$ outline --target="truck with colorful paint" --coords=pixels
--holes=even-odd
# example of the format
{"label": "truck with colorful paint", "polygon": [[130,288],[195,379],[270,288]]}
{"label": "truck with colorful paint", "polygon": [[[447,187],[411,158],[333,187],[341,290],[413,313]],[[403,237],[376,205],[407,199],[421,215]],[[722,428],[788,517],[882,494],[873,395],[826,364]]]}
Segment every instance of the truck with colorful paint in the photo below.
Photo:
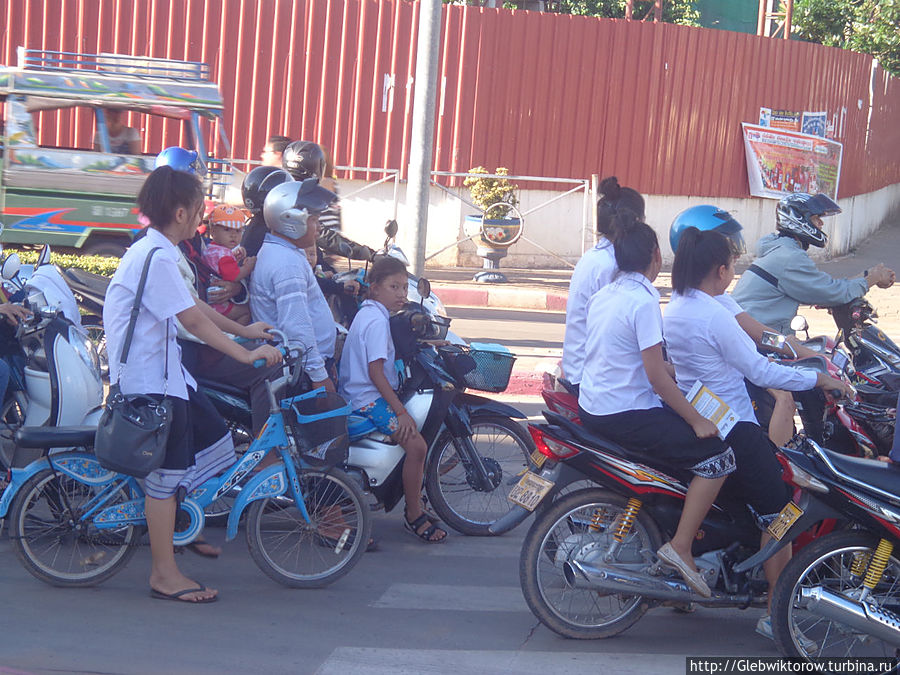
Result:
{"label": "truck with colorful paint", "polygon": [[[163,149],[163,139],[175,139],[165,145],[177,145],[197,151],[209,199],[224,200],[232,178],[230,161],[211,158],[208,151],[218,133],[219,145],[230,156],[230,147],[225,132],[223,99],[216,84],[210,80],[209,66],[202,63],[109,54],[86,54],[17,48],[17,66],[0,66],[0,199],[0,218],[3,228],[0,240],[5,244],[42,244],[79,249],[92,254],[121,255],[141,226],[134,200],[147,174],[154,169],[155,155]],[[110,127],[122,128],[121,118],[129,119],[132,136],[139,140],[117,147],[111,144]]]}

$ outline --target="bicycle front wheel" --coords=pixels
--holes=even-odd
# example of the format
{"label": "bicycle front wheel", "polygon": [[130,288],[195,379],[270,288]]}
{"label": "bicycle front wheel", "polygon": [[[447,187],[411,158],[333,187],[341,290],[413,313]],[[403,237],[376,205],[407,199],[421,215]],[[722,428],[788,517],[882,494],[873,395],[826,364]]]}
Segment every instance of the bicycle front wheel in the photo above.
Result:
{"label": "bicycle front wheel", "polygon": [[300,490],[310,521],[306,522],[294,500],[287,496],[256,501],[249,508],[246,525],[248,547],[253,560],[269,577],[286,586],[300,588],[322,587],[332,583],[350,571],[365,551],[371,534],[370,510],[359,487],[353,479],[338,469],[323,471],[297,468]]}
{"label": "bicycle front wheel", "polygon": [[[85,484],[46,469],[32,476],[22,487],[13,505],[10,516],[10,536],[15,553],[27,571],[40,580],[55,586],[68,587],[81,587],[99,584],[112,576],[125,565],[134,554],[139,535],[139,528],[130,525],[108,530],[98,530],[89,519],[82,516],[84,508],[104,488]],[[132,499],[123,483],[105,503],[107,507]]]}

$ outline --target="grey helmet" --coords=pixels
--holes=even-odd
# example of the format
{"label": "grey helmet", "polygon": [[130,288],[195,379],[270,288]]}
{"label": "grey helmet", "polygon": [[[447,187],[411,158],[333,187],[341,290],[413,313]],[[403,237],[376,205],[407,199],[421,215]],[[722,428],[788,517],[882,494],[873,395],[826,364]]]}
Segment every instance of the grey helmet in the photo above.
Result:
{"label": "grey helmet", "polygon": [[263,217],[269,230],[291,239],[299,239],[307,234],[307,221],[310,214],[317,214],[325,210],[337,197],[334,193],[320,186],[317,178],[309,178],[302,181],[285,182],[272,188],[265,197],[263,208]]}
{"label": "grey helmet", "polygon": [[779,233],[798,239],[805,249],[809,246],[824,247],[827,241],[827,234],[811,223],[810,219],[815,216],[824,217],[841,213],[841,209],[834,201],[824,194],[811,195],[806,193],[796,193],[783,197],[779,202],[776,209],[776,228]]}

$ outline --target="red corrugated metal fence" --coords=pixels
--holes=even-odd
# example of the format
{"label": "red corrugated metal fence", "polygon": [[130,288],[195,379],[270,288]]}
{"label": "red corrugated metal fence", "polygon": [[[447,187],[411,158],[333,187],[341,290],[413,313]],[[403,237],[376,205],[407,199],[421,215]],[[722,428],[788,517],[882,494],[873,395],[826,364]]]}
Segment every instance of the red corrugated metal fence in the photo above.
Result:
{"label": "red corrugated metal fence", "polygon": [[[475,165],[505,166],[518,175],[574,177],[612,173],[645,193],[740,197],[748,195],[740,122],[756,122],[760,106],[799,111],[825,111],[838,122],[838,139],[845,144],[840,196],[850,196],[900,182],[900,83],[872,65],[872,57],[795,41],[772,40],[738,33],[659,24],[445,5],[443,9],[434,169],[463,172]],[[208,62],[228,104],[227,129],[235,157],[256,159],[268,135],[275,133],[315,140],[332,149],[338,165],[405,168],[408,162],[418,3],[401,0],[8,0],[0,18],[0,61],[14,64],[16,46],[97,53],[103,51]],[[42,114],[42,143],[90,145],[91,120],[85,113]],[[152,122],[143,132],[148,153],[183,140],[180,122]]]}

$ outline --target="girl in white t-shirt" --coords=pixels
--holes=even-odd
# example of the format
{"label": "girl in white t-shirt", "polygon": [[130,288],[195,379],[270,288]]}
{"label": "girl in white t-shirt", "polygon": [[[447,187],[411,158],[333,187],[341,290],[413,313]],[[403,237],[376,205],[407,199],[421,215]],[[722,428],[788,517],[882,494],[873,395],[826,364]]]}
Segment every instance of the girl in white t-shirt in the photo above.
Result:
{"label": "girl in white t-shirt", "polygon": [[402,480],[406,505],[404,527],[425,543],[438,543],[446,540],[447,532],[438,526],[436,520],[424,510],[421,493],[427,445],[395,391],[400,384],[395,365],[395,352],[390,330],[389,312],[401,310],[407,299],[407,273],[405,265],[395,258],[381,257],[376,260],[368,274],[369,289],[367,295],[351,325],[342,353],[338,390],[350,403],[356,414],[367,417],[383,433],[389,436],[404,449],[406,455],[402,472]]}
{"label": "girl in white t-shirt", "polygon": [[[145,477],[145,511],[150,538],[152,566],[149,582],[153,598],[199,603],[214,601],[218,593],[184,576],[175,563],[173,541],[176,510],[176,493],[181,486],[189,491],[234,461],[234,451],[230,433],[211,403],[196,390],[196,383],[183,367],[176,337],[175,317],[189,332],[210,346],[245,364],[263,358],[271,366],[281,361],[280,351],[267,345],[248,351],[231,340],[220,330],[221,316],[206,304],[196,302],[186,288],[178,268],[178,243],[195,234],[204,210],[204,199],[201,185],[195,176],[163,165],[148,176],[138,196],[137,206],[151,221],[146,235],[127,249],[107,291],[103,315],[112,381],[119,384],[122,394],[160,400],[165,394],[172,399],[172,420],[163,467]],[[145,261],[154,249],[126,363],[120,364],[130,316]],[[252,339],[267,339],[263,324],[242,327],[241,336]]]}
{"label": "girl in white t-shirt", "polygon": [[663,265],[655,233],[648,225],[620,216],[614,245],[619,274],[614,281],[601,289],[591,299],[588,311],[586,352],[579,401],[581,419],[585,427],[624,446],[654,454],[662,461],[693,473],[676,533],[656,554],[662,562],[678,570],[688,584],[702,597],[710,597],[711,591],[694,563],[691,548],[694,537],[726,478],[735,468],[733,452],[717,436],[717,427],[697,412],[678,389],[663,358],[662,318],[659,307],[660,296],[652,284]]}

